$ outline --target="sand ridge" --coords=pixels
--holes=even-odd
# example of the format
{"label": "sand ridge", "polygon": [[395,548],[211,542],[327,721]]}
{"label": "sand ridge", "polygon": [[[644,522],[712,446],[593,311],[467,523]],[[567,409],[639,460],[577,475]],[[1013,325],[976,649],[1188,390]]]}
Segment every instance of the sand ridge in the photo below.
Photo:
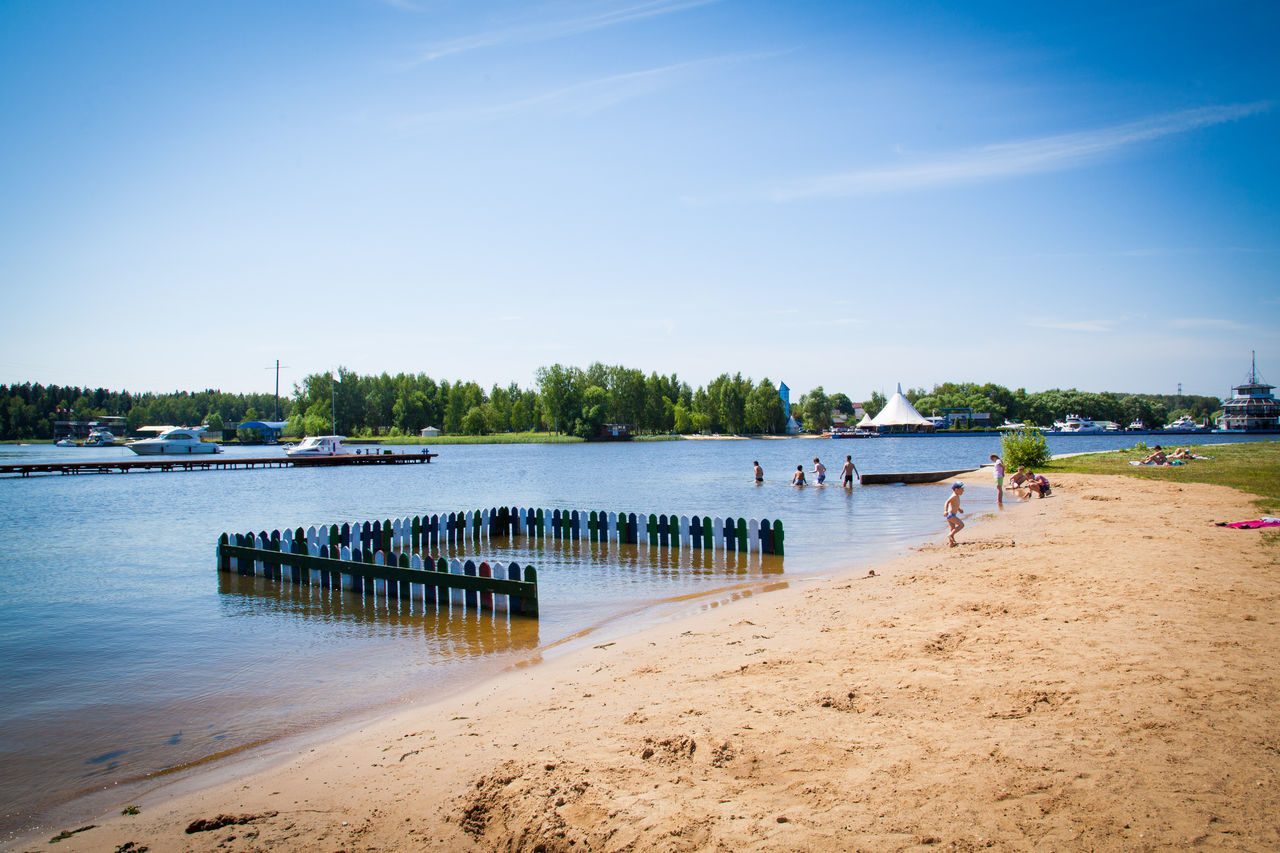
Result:
{"label": "sand ridge", "polygon": [[[61,843],[58,850],[113,850],[127,843],[162,850],[645,850],[1160,849],[1185,846],[1259,850],[1280,848],[1279,576],[1275,553],[1256,532],[1218,529],[1212,521],[1255,516],[1249,497],[1215,486],[1062,475],[1052,496],[970,525],[949,550],[940,515],[938,540],[877,568],[875,578],[852,573],[792,585],[508,674],[444,702],[412,708],[260,773],[175,797],[143,799],[138,816],[115,816]],[[183,831],[192,821],[217,817],[253,818],[192,835]]]}

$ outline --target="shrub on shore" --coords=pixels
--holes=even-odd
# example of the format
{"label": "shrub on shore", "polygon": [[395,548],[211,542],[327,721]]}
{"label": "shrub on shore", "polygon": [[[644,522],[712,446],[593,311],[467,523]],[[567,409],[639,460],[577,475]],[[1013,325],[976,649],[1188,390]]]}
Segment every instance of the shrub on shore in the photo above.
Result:
{"label": "shrub on shore", "polygon": [[1021,467],[1034,469],[1042,467],[1050,461],[1050,453],[1043,433],[1035,428],[1008,432],[1002,439],[1002,457],[1007,468],[1014,469]]}

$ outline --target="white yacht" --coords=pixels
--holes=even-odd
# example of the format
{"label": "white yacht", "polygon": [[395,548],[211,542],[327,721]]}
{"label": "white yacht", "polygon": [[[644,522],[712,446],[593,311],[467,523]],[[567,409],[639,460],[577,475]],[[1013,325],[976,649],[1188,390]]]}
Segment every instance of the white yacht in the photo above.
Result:
{"label": "white yacht", "polygon": [[115,435],[106,429],[92,429],[84,442],[84,446],[89,447],[114,446],[115,442]]}
{"label": "white yacht", "polygon": [[1064,433],[1079,434],[1101,434],[1105,432],[1105,427],[1092,421],[1091,419],[1076,415],[1068,415],[1062,423],[1060,431]]}
{"label": "white yacht", "polygon": [[201,429],[195,428],[174,427],[163,432],[153,438],[128,442],[125,447],[140,455],[181,455],[219,452],[218,444],[202,442],[200,438]]}
{"label": "white yacht", "polygon": [[75,447],[77,446],[72,436],[68,435],[55,442],[56,447]]}
{"label": "white yacht", "polygon": [[1183,415],[1164,427],[1166,432],[1196,432],[1202,429],[1189,415]]}
{"label": "white yacht", "polygon": [[347,455],[351,452],[342,444],[344,436],[330,435],[306,437],[303,441],[285,450],[288,457],[310,457]]}
{"label": "white yacht", "polygon": [[1142,431],[1148,429],[1140,418],[1136,418],[1124,428],[1128,431]]}

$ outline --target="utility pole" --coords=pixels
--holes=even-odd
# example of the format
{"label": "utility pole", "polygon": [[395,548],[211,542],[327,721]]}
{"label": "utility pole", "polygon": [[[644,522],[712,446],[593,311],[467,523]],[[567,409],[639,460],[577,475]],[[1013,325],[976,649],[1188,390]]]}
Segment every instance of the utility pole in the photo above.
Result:
{"label": "utility pole", "polygon": [[331,435],[337,435],[336,426],[336,387],[337,381],[331,373]]}
{"label": "utility pole", "polygon": [[[276,359],[274,369],[275,375],[274,421],[279,422],[280,420],[279,389],[279,382],[281,366],[279,359]],[[282,366],[286,369],[290,366]],[[269,370],[273,368],[268,367]]]}

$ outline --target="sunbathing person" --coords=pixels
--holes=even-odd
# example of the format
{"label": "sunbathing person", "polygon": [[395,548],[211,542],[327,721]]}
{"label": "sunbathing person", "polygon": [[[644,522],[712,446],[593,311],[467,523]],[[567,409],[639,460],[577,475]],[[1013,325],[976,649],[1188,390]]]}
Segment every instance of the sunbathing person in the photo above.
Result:
{"label": "sunbathing person", "polygon": [[1156,445],[1153,452],[1149,456],[1142,460],[1142,464],[1147,464],[1164,465],[1168,464],[1168,459],[1160,445]]}
{"label": "sunbathing person", "polygon": [[1175,460],[1190,461],[1196,458],[1195,455],[1190,452],[1189,448],[1179,448],[1172,453],[1168,455],[1168,459]]}

